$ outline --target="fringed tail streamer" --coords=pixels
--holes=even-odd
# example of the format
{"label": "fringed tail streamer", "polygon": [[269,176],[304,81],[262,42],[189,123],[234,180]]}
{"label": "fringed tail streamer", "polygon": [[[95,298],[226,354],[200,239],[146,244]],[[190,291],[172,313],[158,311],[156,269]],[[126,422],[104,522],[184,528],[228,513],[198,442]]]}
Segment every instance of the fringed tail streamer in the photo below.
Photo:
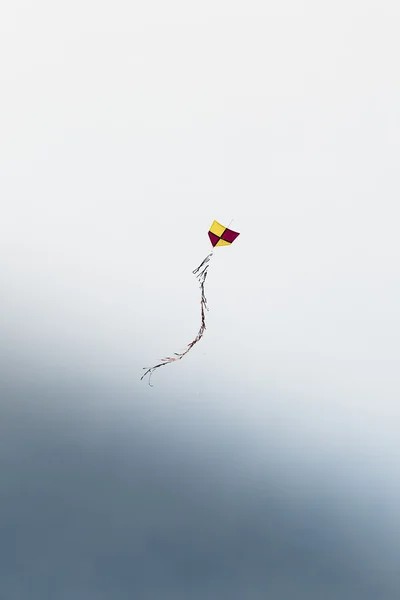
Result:
{"label": "fringed tail streamer", "polygon": [[213,250],[193,272],[193,273],[199,281],[201,293],[200,305],[201,309],[201,324],[198,332],[196,336],[186,347],[183,351],[176,353],[172,356],[163,358],[159,363],[149,368],[145,367],[145,372],[140,379],[142,380],[149,374],[149,379],[148,383],[152,388],[151,379],[154,371],[159,368],[171,363],[182,359],[202,338],[206,329],[206,320],[205,316],[208,309],[207,301],[205,293],[205,286],[211,259],[213,255]]}

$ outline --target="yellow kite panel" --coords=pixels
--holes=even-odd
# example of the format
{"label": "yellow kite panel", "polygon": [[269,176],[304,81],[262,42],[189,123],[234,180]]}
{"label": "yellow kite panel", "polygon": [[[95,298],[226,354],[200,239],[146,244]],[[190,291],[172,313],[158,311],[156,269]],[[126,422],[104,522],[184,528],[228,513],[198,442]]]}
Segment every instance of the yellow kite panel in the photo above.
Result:
{"label": "yellow kite panel", "polygon": [[215,235],[219,237],[221,237],[224,232],[226,228],[227,227],[225,227],[216,221],[214,220],[210,228],[210,231]]}

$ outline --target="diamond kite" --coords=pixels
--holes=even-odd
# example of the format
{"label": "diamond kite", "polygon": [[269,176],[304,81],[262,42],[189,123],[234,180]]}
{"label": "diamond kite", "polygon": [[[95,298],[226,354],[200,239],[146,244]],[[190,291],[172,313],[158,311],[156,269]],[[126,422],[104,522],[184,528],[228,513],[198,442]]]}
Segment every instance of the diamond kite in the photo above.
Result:
{"label": "diamond kite", "polygon": [[[207,300],[205,294],[205,285],[211,260],[213,256],[214,251],[213,249],[193,272],[200,284],[201,296],[200,300],[201,314],[201,323],[200,328],[196,336],[186,347],[183,351],[174,354],[161,359],[159,363],[151,367],[144,367],[145,371],[140,380],[142,380],[149,374],[149,384],[152,388],[151,378],[155,370],[170,363],[180,360],[184,357],[203,336],[206,328],[206,320],[205,315],[208,310]],[[218,247],[231,245],[240,234],[222,225],[218,222],[214,220],[208,233],[213,248]]]}
{"label": "diamond kite", "polygon": [[216,221],[214,220],[212,224],[208,233],[211,242],[213,247],[217,247],[230,245],[239,235],[239,233],[225,227]]}

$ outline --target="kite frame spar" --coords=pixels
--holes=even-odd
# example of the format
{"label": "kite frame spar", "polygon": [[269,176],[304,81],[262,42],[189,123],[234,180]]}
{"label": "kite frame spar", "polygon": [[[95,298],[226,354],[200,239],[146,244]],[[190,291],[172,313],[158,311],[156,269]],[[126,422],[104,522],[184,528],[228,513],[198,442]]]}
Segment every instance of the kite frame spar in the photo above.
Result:
{"label": "kite frame spar", "polygon": [[[151,379],[154,371],[159,368],[176,361],[180,360],[200,341],[204,334],[206,329],[206,311],[209,310],[205,293],[205,285],[211,260],[215,251],[213,249],[197,268],[192,272],[198,280],[200,285],[201,295],[200,306],[201,304],[201,324],[198,332],[196,336],[186,347],[182,352],[176,353],[172,356],[168,356],[164,358],[157,364],[149,368],[144,367],[145,372],[140,379],[142,380],[149,374],[149,379],[148,383],[152,388]],[[236,238],[240,234],[229,229],[229,227],[225,227],[216,221],[214,221],[209,231],[209,236],[213,247],[221,245],[230,245]]]}

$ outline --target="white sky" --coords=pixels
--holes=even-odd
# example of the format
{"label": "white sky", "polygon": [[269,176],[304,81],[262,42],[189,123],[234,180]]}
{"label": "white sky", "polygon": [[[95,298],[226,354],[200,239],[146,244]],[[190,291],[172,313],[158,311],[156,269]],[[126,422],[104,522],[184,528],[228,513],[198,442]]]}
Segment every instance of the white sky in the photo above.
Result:
{"label": "white sky", "polygon": [[[398,64],[400,6],[395,2],[201,2],[55,2],[6,1],[0,10],[0,195],[1,295],[4,346],[52,366],[100,370],[112,380],[123,380],[150,396],[185,385],[203,395],[213,389],[224,407],[247,401],[240,410],[257,418],[274,405],[281,415],[296,415],[316,438],[335,442],[345,429],[349,435],[371,440],[389,461],[398,438],[400,300],[398,219],[399,180],[400,84]],[[184,361],[155,373],[153,391],[138,382],[142,367],[185,346],[198,329],[198,290],[191,272],[209,251],[207,230],[214,218],[242,232],[234,246],[217,251],[208,281],[209,325],[205,338]]]}

